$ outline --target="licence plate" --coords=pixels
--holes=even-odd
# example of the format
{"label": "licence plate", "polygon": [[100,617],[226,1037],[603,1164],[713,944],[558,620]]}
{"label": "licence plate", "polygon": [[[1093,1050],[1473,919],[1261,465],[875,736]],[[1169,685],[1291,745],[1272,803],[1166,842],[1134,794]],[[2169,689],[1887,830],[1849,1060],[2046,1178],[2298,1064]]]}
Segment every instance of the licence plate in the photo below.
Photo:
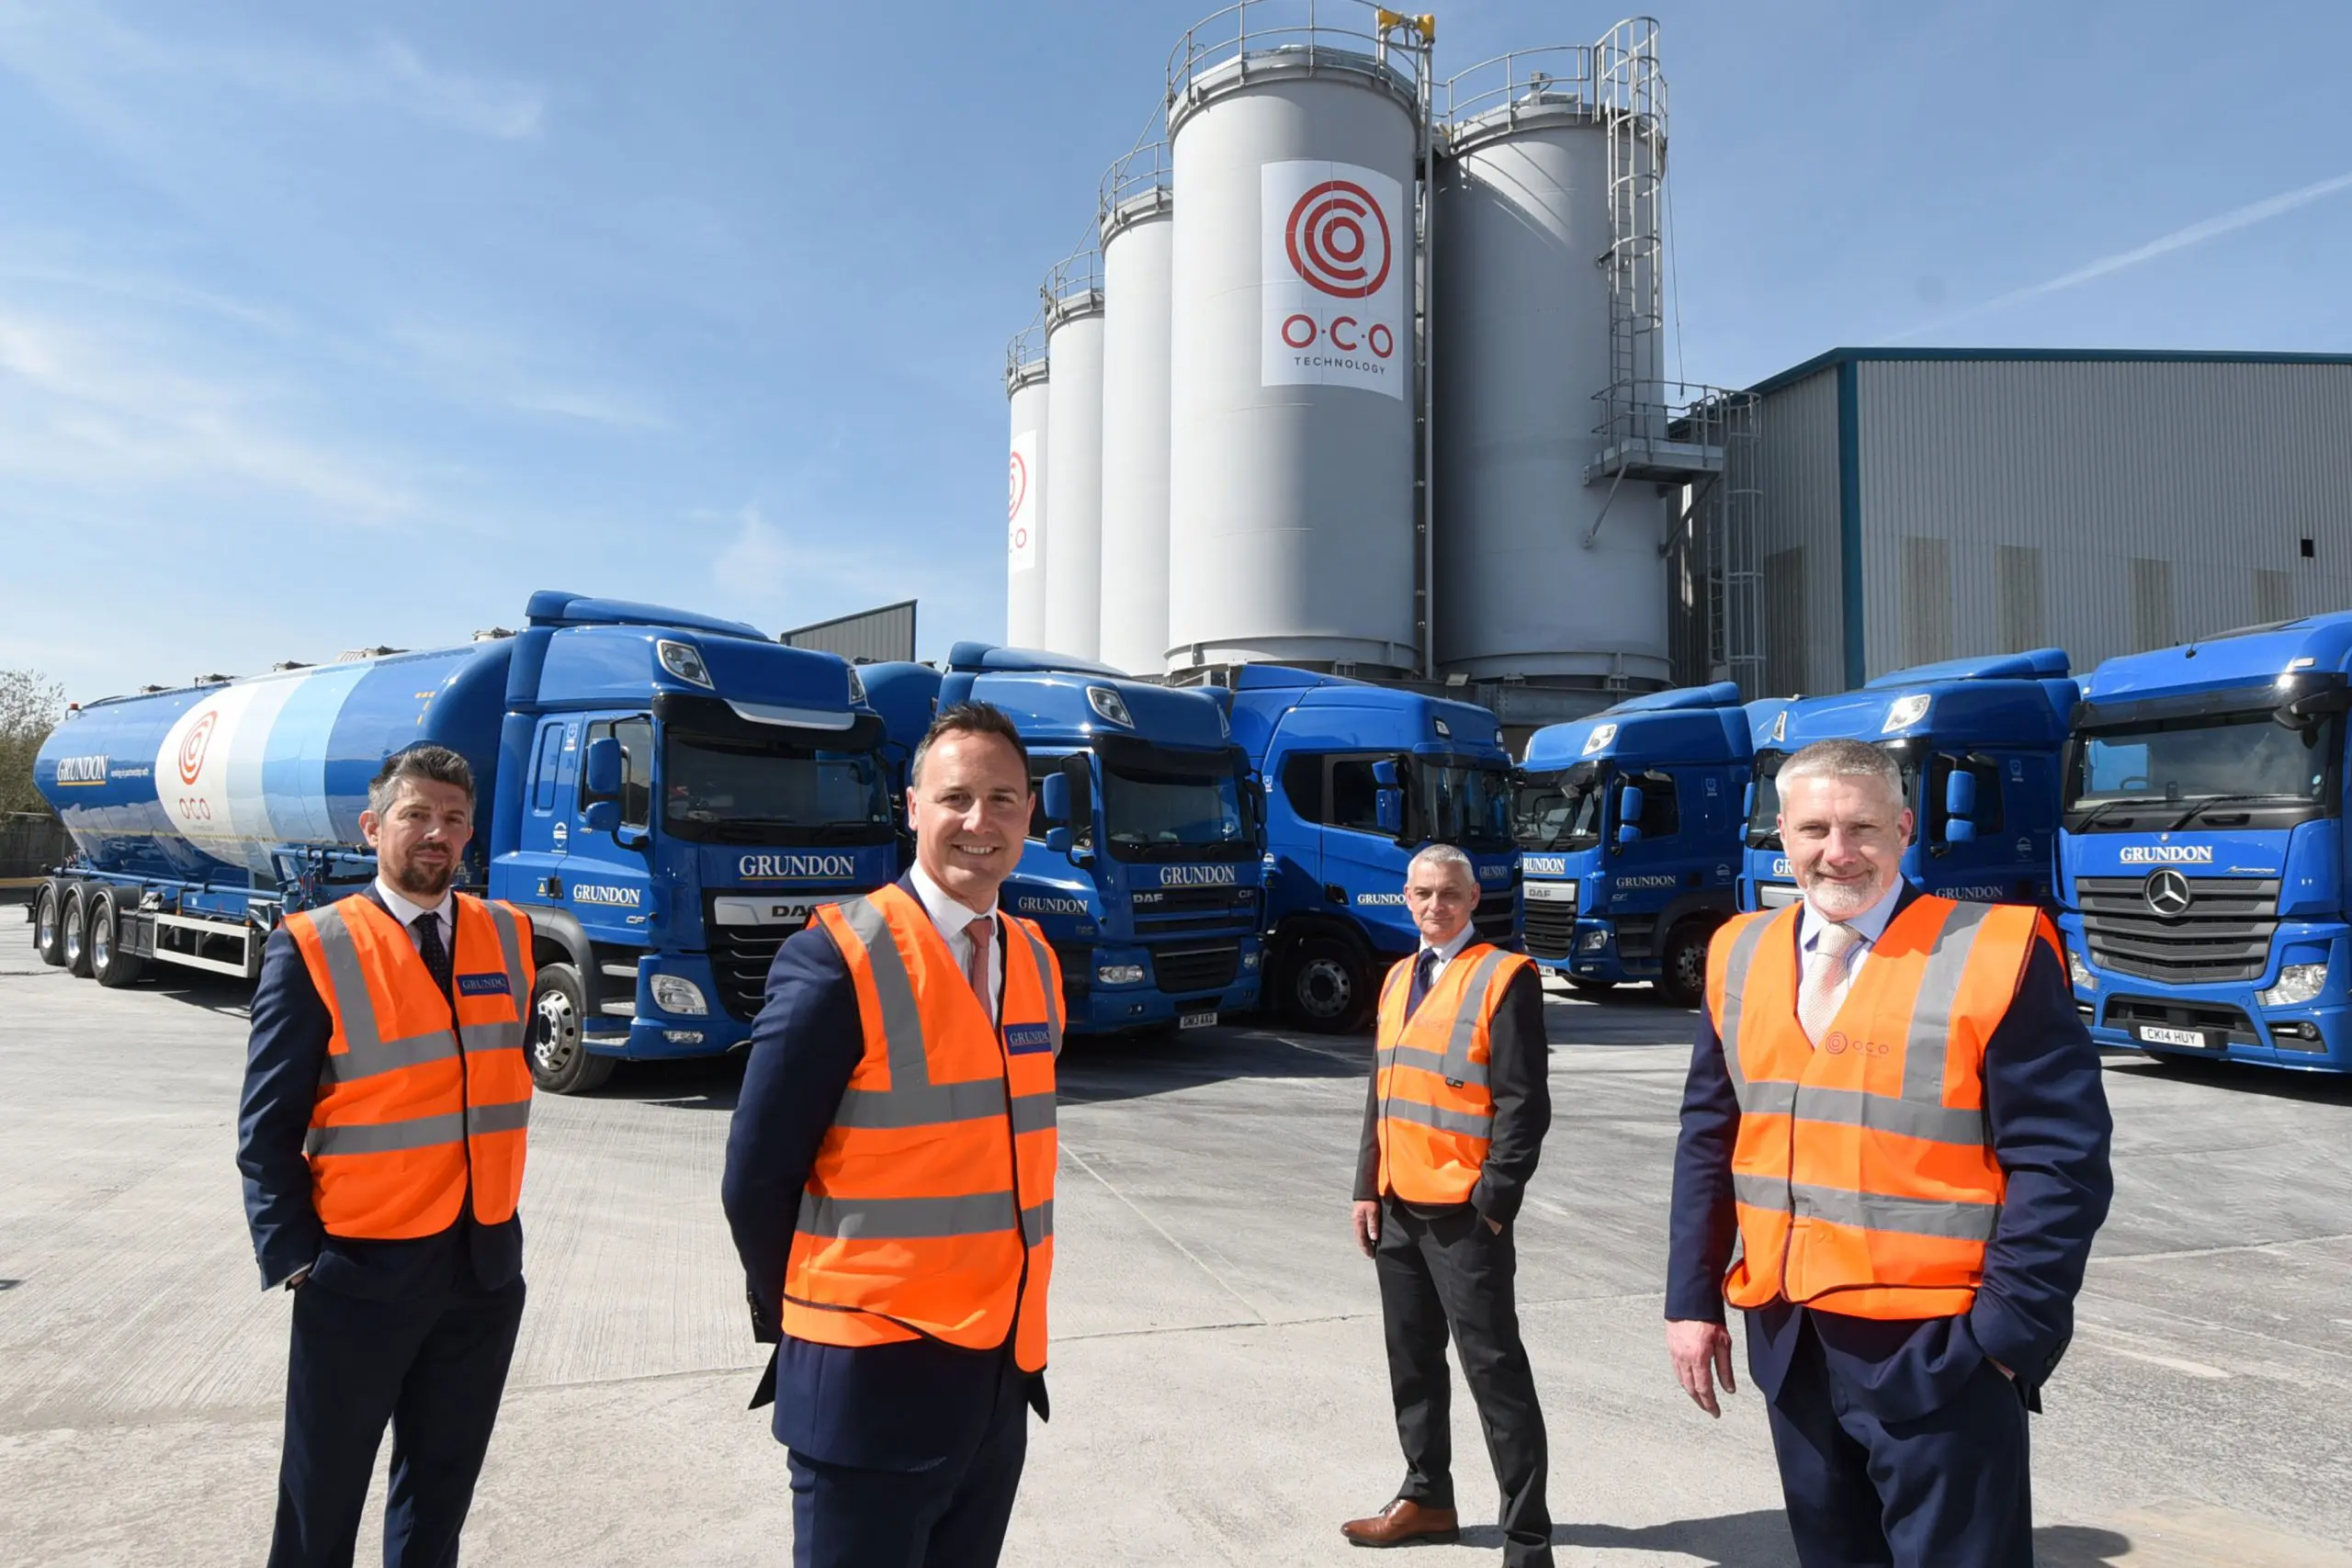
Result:
{"label": "licence plate", "polygon": [[1215,1010],[1180,1014],[1178,1021],[1180,1029],[1192,1029],[1214,1026],[1218,1021],[1218,1014]]}
{"label": "licence plate", "polygon": [[2197,1049],[2206,1049],[2207,1042],[2201,1032],[2145,1025],[2140,1025],[2136,1032],[2139,1039],[2149,1043]]}

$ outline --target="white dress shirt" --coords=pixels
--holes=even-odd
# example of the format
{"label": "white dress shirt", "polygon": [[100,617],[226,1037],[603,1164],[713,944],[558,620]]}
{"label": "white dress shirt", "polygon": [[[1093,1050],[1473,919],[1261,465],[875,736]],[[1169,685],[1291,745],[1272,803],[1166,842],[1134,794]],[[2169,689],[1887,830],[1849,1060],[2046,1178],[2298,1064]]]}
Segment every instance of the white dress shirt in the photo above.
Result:
{"label": "white dress shirt", "polygon": [[[972,947],[967,929],[974,919],[997,920],[997,901],[992,898],[985,909],[974,910],[943,888],[918,863],[909,875],[920,900],[962,970],[969,974]],[[998,941],[991,939],[982,961],[988,1012],[992,1025],[1000,1016],[1003,977]]]}
{"label": "white dress shirt", "polygon": [[1436,962],[1430,965],[1428,983],[1432,989],[1448,965],[1475,938],[1475,927],[1466,919],[1463,928],[1444,942],[1433,946],[1423,938],[1414,962],[1419,964],[1420,953],[1436,953]]}
{"label": "white dress shirt", "polygon": [[[1844,922],[1856,932],[1859,939],[1844,956],[1844,975],[1832,987],[1833,1007],[1841,1004],[1892,917],[1904,887],[1898,876],[1878,902]],[[1800,958],[1804,973],[1809,976],[1816,965],[1837,961],[1818,949],[1823,928],[1830,923],[1807,899],[1803,906],[1799,935]]]}
{"label": "white dress shirt", "polygon": [[376,891],[389,911],[409,934],[413,945],[422,948],[413,924],[418,917],[429,912],[435,915],[442,936],[444,950],[454,957],[454,897],[446,888],[439,902],[433,907],[418,904],[391,886],[379,874],[375,883]]}

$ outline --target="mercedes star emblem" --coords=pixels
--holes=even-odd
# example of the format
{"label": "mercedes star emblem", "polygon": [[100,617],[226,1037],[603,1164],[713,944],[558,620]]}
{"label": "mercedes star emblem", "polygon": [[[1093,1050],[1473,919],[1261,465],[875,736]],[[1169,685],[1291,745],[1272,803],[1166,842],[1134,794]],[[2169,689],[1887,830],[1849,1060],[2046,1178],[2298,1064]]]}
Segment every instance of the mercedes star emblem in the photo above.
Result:
{"label": "mercedes star emblem", "polygon": [[2166,868],[2151,873],[2143,886],[2143,897],[2153,911],[2162,917],[2175,917],[2186,912],[2191,902],[2191,895],[2188,880],[2179,871]]}

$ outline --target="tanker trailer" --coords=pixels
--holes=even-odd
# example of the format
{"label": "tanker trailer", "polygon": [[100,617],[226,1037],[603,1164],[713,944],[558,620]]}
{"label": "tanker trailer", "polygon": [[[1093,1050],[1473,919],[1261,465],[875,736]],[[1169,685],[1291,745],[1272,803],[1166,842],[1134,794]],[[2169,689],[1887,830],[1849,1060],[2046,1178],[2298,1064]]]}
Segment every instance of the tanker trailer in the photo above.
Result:
{"label": "tanker trailer", "polygon": [[540,1087],[561,1093],[595,1088],[620,1060],[714,1055],[745,1046],[774,953],[818,904],[874,888],[898,874],[898,839],[881,754],[885,735],[854,670],[836,656],[775,643],[751,626],[646,605],[543,591],[529,601],[523,630],[432,651],[392,652],[82,705],[51,735],[36,760],[35,781],[74,840],[75,860],[43,880],[28,909],[40,957],[111,987],[130,985],[166,965],[253,978],[267,935],[286,915],[358,892],[376,874],[359,823],[368,781],[393,752],[427,742],[459,751],[476,773],[475,825],[458,886],[515,904],[532,919],[537,976],[531,1003],[531,1067]]}

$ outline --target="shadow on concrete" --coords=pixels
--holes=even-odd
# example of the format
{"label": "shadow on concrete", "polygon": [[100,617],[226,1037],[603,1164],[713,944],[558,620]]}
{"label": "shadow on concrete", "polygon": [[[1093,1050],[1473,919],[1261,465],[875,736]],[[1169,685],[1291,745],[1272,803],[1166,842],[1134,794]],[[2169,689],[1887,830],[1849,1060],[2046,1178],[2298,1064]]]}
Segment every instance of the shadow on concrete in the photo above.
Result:
{"label": "shadow on concrete", "polygon": [[2108,1529],[2076,1526],[2056,1526],[2037,1529],[2034,1533],[2036,1568],[2101,1568],[2122,1562],[2133,1551],[2133,1543],[2126,1536]]}
{"label": "shadow on concrete", "polygon": [[2174,1056],[2158,1061],[2133,1052],[2103,1052],[2105,1070],[2117,1075],[2152,1079],[2177,1079],[2223,1092],[2276,1098],[2316,1104],[2352,1105],[2352,1075],[2326,1074],[2254,1064]]}
{"label": "shadow on concrete", "polygon": [[[1585,1524],[1555,1526],[1552,1543],[1590,1551],[1679,1554],[1709,1568],[1797,1568],[1798,1560],[1783,1511],[1758,1510],[1747,1513],[1631,1528]],[[2133,1550],[2130,1539],[2112,1530],[2083,1526],[2054,1526],[2035,1530],[2035,1568],[2104,1568],[2120,1562]],[[1459,1539],[1464,1546],[1500,1548],[1505,1538],[1498,1526],[1465,1527]]]}
{"label": "shadow on concrete", "polygon": [[[223,1016],[245,1019],[250,1013],[254,986],[239,977],[158,964],[150,965],[134,989]],[[95,987],[96,980],[84,982]]]}
{"label": "shadow on concrete", "polygon": [[1106,1036],[1072,1039],[1057,1066],[1060,1101],[1066,1104],[1117,1101],[1245,1078],[1364,1079],[1372,1070],[1373,1043],[1369,1035],[1305,1035],[1255,1028],[1222,1028],[1153,1037]]}
{"label": "shadow on concrete", "polygon": [[738,1101],[748,1055],[736,1055],[671,1061],[621,1062],[604,1087],[582,1098],[590,1100],[641,1103],[676,1109],[731,1112]]}

